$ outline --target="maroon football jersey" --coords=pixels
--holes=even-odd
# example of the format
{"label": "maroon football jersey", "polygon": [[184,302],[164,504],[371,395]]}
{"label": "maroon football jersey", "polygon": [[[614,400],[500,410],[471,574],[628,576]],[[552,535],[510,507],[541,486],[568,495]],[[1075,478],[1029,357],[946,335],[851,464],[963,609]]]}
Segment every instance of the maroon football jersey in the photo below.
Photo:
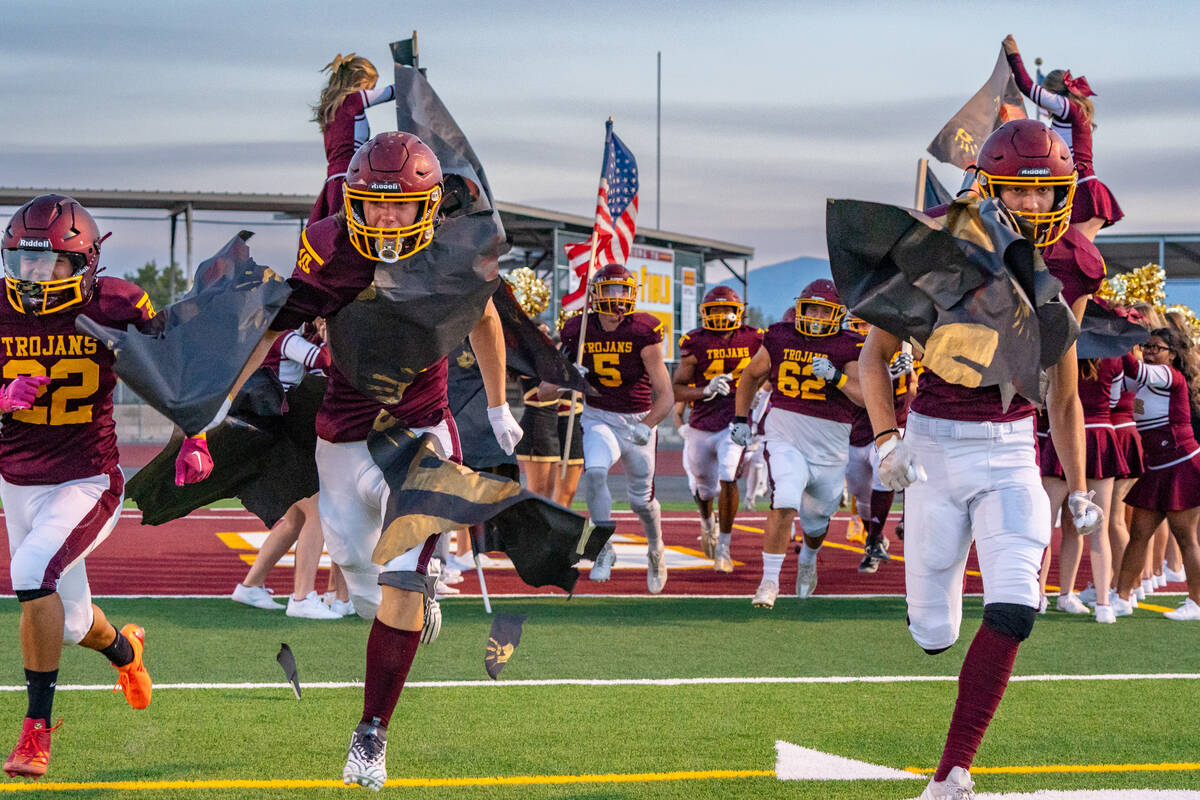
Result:
{"label": "maroon football jersey", "polygon": [[[321,316],[331,316],[350,303],[373,282],[376,263],[358,253],[348,239],[344,223],[336,216],[326,218],[306,228],[302,234],[295,271],[289,281],[293,292],[270,326],[275,331],[286,331]],[[445,357],[422,372],[404,391],[400,402],[386,406],[364,395],[354,388],[335,361],[329,371],[326,391],[316,418],[316,432],[321,438],[331,442],[364,441],[379,411],[383,408],[409,428],[425,427],[435,424],[448,414],[447,383],[448,365]]]}
{"label": "maroon football jersey", "polygon": [[1098,290],[1106,273],[1104,260],[1097,247],[1075,227],[1069,227],[1060,239],[1041,251],[1046,267],[1063,285],[1063,296],[1069,306],[1080,296],[1093,294]]}
{"label": "maroon football jersey", "polygon": [[733,422],[736,386],[742,372],[762,344],[764,331],[744,325],[735,331],[721,332],[698,328],[684,335],[679,342],[681,357],[692,356],[697,360],[691,387],[704,388],[712,378],[722,374],[732,375],[731,391],[728,395],[715,397],[710,400],[697,400],[692,402],[688,423],[689,427],[703,431],[712,432],[724,429]]}
{"label": "maroon football jersey", "polygon": [[855,405],[841,392],[821,378],[812,375],[811,364],[814,358],[821,356],[828,358],[839,371],[844,371],[847,364],[857,361],[864,337],[850,330],[843,330],[831,336],[811,337],[800,333],[792,322],[780,322],[770,325],[764,337],[763,346],[770,356],[771,366],[768,378],[772,383],[771,407],[838,422],[852,423]]}
{"label": "maroon football jersey", "polygon": [[20,485],[51,485],[107,473],[118,466],[118,454],[113,411],[112,393],[116,382],[113,354],[97,340],[76,331],[75,318],[82,314],[107,327],[123,330],[129,325],[147,327],[154,312],[146,292],[133,284],[114,277],[100,277],[89,302],[45,316],[25,315],[15,310],[8,301],[0,300],[0,365],[4,384],[21,375],[51,377],[51,383],[43,388],[32,408],[7,414],[0,425],[0,473],[7,482]]}
{"label": "maroon football jersey", "polygon": [[917,393],[910,410],[924,416],[963,421],[974,421],[1009,422],[1033,415],[1035,411],[1033,405],[1020,395],[1015,395],[1010,402],[1008,410],[1004,410],[999,388],[995,386],[973,388],[945,381],[927,367],[921,375]]}
{"label": "maroon football jersey", "polygon": [[[892,379],[893,391],[893,401],[898,427],[904,427],[914,394],[913,390],[918,380],[916,372],[909,372]],[[874,431],[866,408],[855,406],[849,442],[851,446],[860,447],[870,444],[874,441]]]}
{"label": "maroon football jersey", "polygon": [[[662,322],[652,315],[640,312],[623,317],[617,328],[611,332],[602,329],[598,313],[587,313],[588,325],[582,363],[588,370],[586,378],[597,393],[586,397],[584,403],[597,409],[623,413],[639,413],[649,411],[652,406],[651,383],[641,353],[643,348],[649,345],[660,345],[662,341]],[[571,361],[575,360],[579,340],[581,314],[566,321],[561,336],[563,351]]]}

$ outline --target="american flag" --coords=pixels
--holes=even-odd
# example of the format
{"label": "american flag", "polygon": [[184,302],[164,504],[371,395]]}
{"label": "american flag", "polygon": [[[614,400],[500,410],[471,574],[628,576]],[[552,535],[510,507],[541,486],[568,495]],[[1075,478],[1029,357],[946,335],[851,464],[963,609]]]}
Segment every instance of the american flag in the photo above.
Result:
{"label": "american flag", "polygon": [[[579,279],[577,289],[563,296],[561,301],[563,308],[567,311],[581,310],[586,302],[587,280],[587,275],[591,258],[591,239],[582,242],[567,244],[564,248],[570,268]],[[597,259],[596,268],[599,269],[610,263],[603,254],[609,244],[610,236],[606,234],[600,237],[597,249]]]}
{"label": "american flag", "polygon": [[603,244],[603,258],[597,262],[625,264],[629,256],[636,229],[636,221],[638,209],[638,181],[636,160],[631,152],[613,131],[612,120],[606,122],[606,140],[601,179],[598,192],[595,215],[594,235],[602,236],[606,233],[612,237],[607,244]]}

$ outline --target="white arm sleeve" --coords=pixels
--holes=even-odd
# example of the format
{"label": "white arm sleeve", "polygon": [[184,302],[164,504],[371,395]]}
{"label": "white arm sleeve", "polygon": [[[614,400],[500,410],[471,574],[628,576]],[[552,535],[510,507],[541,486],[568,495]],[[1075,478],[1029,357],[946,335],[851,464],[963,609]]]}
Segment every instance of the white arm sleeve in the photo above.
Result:
{"label": "white arm sleeve", "polygon": [[1070,109],[1069,101],[1065,96],[1044,90],[1041,86],[1033,85],[1030,94],[1030,98],[1036,104],[1049,112],[1055,117],[1062,120],[1067,120]]}
{"label": "white arm sleeve", "polygon": [[385,87],[367,90],[362,91],[364,107],[370,107],[388,101],[393,100],[395,96],[394,85],[390,85]]}
{"label": "white arm sleeve", "polygon": [[[1173,383],[1173,372],[1171,367],[1167,365],[1151,365],[1140,361],[1137,374],[1133,381],[1133,387],[1140,387],[1145,386],[1154,389],[1163,389],[1170,388]],[[1126,385],[1130,380],[1127,376]]]}
{"label": "white arm sleeve", "polygon": [[286,335],[280,350],[282,357],[300,363],[307,369],[311,369],[320,350],[319,346],[312,344],[294,331],[289,331]]}

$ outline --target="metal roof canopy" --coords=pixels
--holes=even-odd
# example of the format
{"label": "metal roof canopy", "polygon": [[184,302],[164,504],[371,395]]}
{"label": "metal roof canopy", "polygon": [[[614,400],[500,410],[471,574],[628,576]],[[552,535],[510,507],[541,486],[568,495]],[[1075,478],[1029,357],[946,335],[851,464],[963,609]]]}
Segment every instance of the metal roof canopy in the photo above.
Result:
{"label": "metal roof canopy", "polygon": [[1200,234],[1102,234],[1096,237],[1095,243],[1100,250],[1110,273],[1118,274],[1140,267],[1148,263],[1156,263],[1163,267],[1167,279],[1191,279],[1200,278]]}
{"label": "metal roof canopy", "polygon": [[[273,213],[294,219],[302,225],[316,200],[316,195],[227,193],[0,187],[0,206],[20,206],[36,195],[53,193],[71,196],[88,208],[151,209],[165,211],[170,222],[172,262],[174,257],[176,223],[179,216],[184,215],[187,241],[186,276],[192,273],[192,227],[194,211],[205,211]],[[497,206],[512,244],[527,251],[541,251],[542,255],[537,261],[553,265],[553,234],[556,229],[576,233],[586,237],[592,230],[593,220],[588,217],[498,201]],[[748,262],[755,255],[752,247],[689,235],[639,227],[635,241],[699,254],[704,262],[719,261],[745,285]],[[740,274],[728,264],[729,259],[742,261]]]}

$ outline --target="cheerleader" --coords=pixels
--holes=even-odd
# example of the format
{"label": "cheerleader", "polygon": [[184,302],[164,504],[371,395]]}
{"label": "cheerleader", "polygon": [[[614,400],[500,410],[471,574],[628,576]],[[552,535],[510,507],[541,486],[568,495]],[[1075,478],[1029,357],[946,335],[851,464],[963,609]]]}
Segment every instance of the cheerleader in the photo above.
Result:
{"label": "cheerleader", "polygon": [[318,124],[323,134],[327,165],[327,178],[307,221],[308,225],[336,213],[342,206],[344,177],[350,161],[356,150],[371,137],[365,108],[395,99],[394,85],[375,89],[379,73],[370,61],[352,53],[345,57],[339,54],[321,70],[330,73],[329,80],[313,110],[313,121]]}
{"label": "cheerleader", "polygon": [[1070,220],[1091,241],[1099,230],[1121,220],[1123,213],[1109,189],[1097,178],[1092,165],[1092,135],[1095,127],[1093,103],[1087,98],[1094,95],[1085,77],[1072,78],[1070,71],[1054,70],[1047,75],[1040,86],[1034,84],[1024,67],[1014,38],[1010,35],[1001,43],[1020,92],[1050,114],[1052,129],[1061,135],[1071,148],[1079,177]]}
{"label": "cheerleader", "polygon": [[1134,412],[1145,455],[1145,471],[1130,491],[1125,502],[1134,508],[1129,540],[1119,577],[1117,598],[1112,603],[1117,616],[1130,615],[1137,602],[1132,593],[1140,575],[1150,537],[1164,517],[1180,548],[1187,577],[1188,597],[1178,609],[1163,615],[1172,620],[1200,620],[1200,551],[1197,544],[1197,523],[1200,519],[1200,451],[1190,425],[1194,410],[1200,410],[1200,367],[1189,343],[1170,328],[1157,328],[1143,347],[1144,363],[1127,355],[1124,360],[1126,384],[1137,388]]}

